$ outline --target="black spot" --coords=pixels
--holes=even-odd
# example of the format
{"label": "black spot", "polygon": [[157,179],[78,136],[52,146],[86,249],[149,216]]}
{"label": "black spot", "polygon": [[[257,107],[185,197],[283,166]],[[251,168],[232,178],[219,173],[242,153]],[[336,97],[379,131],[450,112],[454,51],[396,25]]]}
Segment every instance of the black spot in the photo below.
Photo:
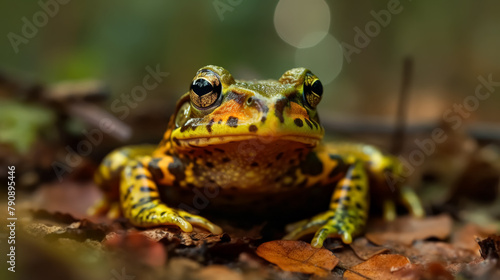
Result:
{"label": "black spot", "polygon": [[223,163],[225,163],[230,162],[230,159],[226,157],[225,157],[223,158],[222,159]]}
{"label": "black spot", "polygon": [[132,205],[131,208],[134,209],[143,205],[151,202],[156,199],[160,199],[159,198],[158,196],[152,196],[148,197],[144,197],[140,199],[139,200],[136,204]]}
{"label": "black spot", "polygon": [[355,189],[356,187],[356,190],[361,191],[362,191],[362,187],[360,185],[356,185]]}
{"label": "black spot", "polygon": [[347,166],[340,155],[336,155],[332,154],[328,157],[330,157],[330,159],[337,162],[337,164],[329,174],[329,178],[331,178],[339,174],[346,172],[347,168]]}
{"label": "black spot", "polygon": [[142,186],[141,188],[140,186],[140,191],[143,192],[156,192],[156,189],[152,188],[153,187]]}
{"label": "black spot", "polygon": [[168,169],[171,174],[174,175],[174,176],[178,182],[183,180],[186,178],[185,171],[185,167],[181,160],[180,161],[177,157],[173,157],[173,162],[172,162],[168,165]]}
{"label": "black spot", "polygon": [[268,168],[272,166],[274,164],[271,162],[267,164],[266,168]]}
{"label": "black spot", "polygon": [[283,113],[287,100],[285,99],[281,99],[277,101],[275,105],[275,114],[276,116],[280,121],[282,124],[284,121]]}
{"label": "black spot", "polygon": [[215,122],[213,118],[209,121],[209,122],[206,127],[208,132],[211,133],[212,133],[212,126]]}
{"label": "black spot", "polygon": [[208,160],[205,164],[207,167],[212,168],[214,167],[214,164],[212,162],[208,162]]}
{"label": "black spot", "polygon": [[351,178],[352,180],[356,180],[361,179],[361,176],[358,174],[354,174],[356,175],[352,175]]}
{"label": "black spot", "polygon": [[362,206],[358,201],[355,205],[358,209],[363,210],[363,207]]}
{"label": "black spot", "polygon": [[282,151],[281,153],[280,153],[276,156],[276,160],[280,160],[284,154]]}
{"label": "black spot", "polygon": [[222,120],[220,120],[219,119],[218,124],[221,124],[222,122]]}
{"label": "black spot", "polygon": [[131,193],[133,189],[133,185],[132,185],[128,187],[123,199],[124,201],[127,200],[127,199]]}
{"label": "black spot", "polygon": [[251,165],[253,167],[257,167],[260,165],[256,162],[252,162]]}
{"label": "black spot", "polygon": [[258,129],[256,125],[250,125],[249,127],[249,131],[252,132],[257,132]]}
{"label": "black spot", "polygon": [[135,177],[136,180],[145,179],[152,179],[148,177],[148,176],[144,174],[140,174]]}
{"label": "black spot", "polygon": [[176,145],[180,146],[181,145],[179,140],[175,137],[174,136],[173,141],[174,141]]}
{"label": "black spot", "polygon": [[222,149],[218,148],[214,148],[214,150],[221,153],[225,153],[226,152]]}
{"label": "black spot", "polygon": [[342,190],[351,191],[352,190],[351,186],[347,185],[345,185],[341,187]]}
{"label": "black spot", "polygon": [[301,127],[303,126],[303,122],[300,118],[296,118],[295,120],[294,118],[294,122],[296,126]]}
{"label": "black spot", "polygon": [[230,127],[237,127],[238,125],[238,118],[231,116],[230,116],[227,121],[226,124]]}
{"label": "black spot", "polygon": [[302,171],[303,174],[306,174],[314,176],[321,174],[323,171],[323,165],[322,163],[314,152],[310,152],[306,157],[304,161],[301,162],[301,166],[300,167]]}
{"label": "black spot", "polygon": [[314,125],[317,130],[319,126],[317,122],[313,120],[311,120],[312,124]]}
{"label": "black spot", "polygon": [[164,175],[160,167],[159,168],[159,163],[161,160],[161,158],[153,158],[149,163],[149,167],[151,174],[152,172],[153,178],[160,179],[161,179],[165,176]]}
{"label": "black spot", "polygon": [[304,119],[307,125],[312,129],[313,127],[311,121],[310,121],[306,118]]}
{"label": "black spot", "polygon": [[264,115],[261,119],[261,122],[264,123],[265,123],[266,119],[266,118]]}
{"label": "black spot", "polygon": [[190,128],[190,126],[186,125],[185,125],[181,127],[180,132],[184,132]]}
{"label": "black spot", "polygon": [[212,152],[208,150],[204,150],[204,153],[210,156],[213,154]]}

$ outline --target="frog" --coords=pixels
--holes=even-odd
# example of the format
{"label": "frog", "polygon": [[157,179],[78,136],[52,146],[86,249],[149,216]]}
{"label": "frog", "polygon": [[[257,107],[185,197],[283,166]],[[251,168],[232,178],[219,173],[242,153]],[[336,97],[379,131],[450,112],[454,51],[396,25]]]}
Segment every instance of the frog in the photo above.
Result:
{"label": "frog", "polygon": [[[362,233],[367,223],[371,199],[382,205],[383,217],[392,221],[396,216],[396,205],[403,205],[412,216],[421,217],[425,214],[419,198],[414,191],[399,180],[388,180],[388,174],[394,178],[402,178],[403,168],[397,158],[371,145],[347,142],[322,142],[326,131],[320,122],[317,108],[323,96],[323,86],[319,78],[306,68],[294,68],[287,71],[277,80],[236,80],[229,71],[220,66],[208,65],[198,70],[191,82],[189,89],[177,102],[174,113],[169,119],[166,131],[158,145],[144,145],[128,146],[114,150],[104,158],[94,176],[95,181],[104,194],[102,199],[89,209],[90,215],[106,215],[111,218],[123,216],[134,226],[141,228],[164,226],[174,226],[185,232],[192,232],[194,226],[214,234],[222,234],[222,228],[204,217],[187,209],[169,206],[164,198],[166,189],[179,189],[187,191],[198,191],[209,186],[217,189],[217,196],[228,196],[235,204],[248,203],[247,197],[279,197],[294,191],[330,187],[329,204],[324,211],[287,225],[284,240],[297,240],[313,235],[310,245],[319,249],[328,238],[340,238],[346,245]],[[247,148],[257,143],[260,149]],[[301,195],[292,199],[300,200]]]}

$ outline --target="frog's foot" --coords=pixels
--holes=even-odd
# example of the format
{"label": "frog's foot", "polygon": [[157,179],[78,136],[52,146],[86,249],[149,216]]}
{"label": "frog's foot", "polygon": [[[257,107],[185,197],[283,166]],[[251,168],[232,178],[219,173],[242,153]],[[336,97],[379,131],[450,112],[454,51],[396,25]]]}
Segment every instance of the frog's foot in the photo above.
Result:
{"label": "frog's foot", "polygon": [[184,232],[193,232],[193,225],[201,227],[209,231],[214,234],[221,234],[223,229],[204,218],[181,210],[177,210],[169,207],[164,204],[153,201],[148,202],[129,210],[129,219],[135,226],[146,227],[150,227],[162,225],[174,225],[179,227]]}
{"label": "frog's foot", "polygon": [[401,201],[412,215],[416,217],[421,218],[425,216],[425,212],[423,208],[420,200],[414,191],[414,190],[408,187],[403,187],[401,190],[400,199]]}
{"label": "frog's foot", "polygon": [[353,236],[355,232],[356,226],[348,221],[351,220],[346,219],[346,215],[332,210],[329,210],[325,212],[315,216],[311,219],[300,221],[294,224],[287,226],[287,230],[291,232],[282,239],[291,240],[296,240],[308,234],[316,232],[313,239],[312,238],[311,244],[313,247],[318,248],[322,247],[325,240],[330,237],[340,237],[345,244],[349,244],[352,243]]}

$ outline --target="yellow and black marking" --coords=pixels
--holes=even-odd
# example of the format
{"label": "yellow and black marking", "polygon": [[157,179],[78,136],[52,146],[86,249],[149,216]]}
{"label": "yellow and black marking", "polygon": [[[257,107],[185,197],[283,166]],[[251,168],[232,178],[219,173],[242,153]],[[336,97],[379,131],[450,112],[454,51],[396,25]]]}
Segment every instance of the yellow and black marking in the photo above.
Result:
{"label": "yellow and black marking", "polygon": [[[145,157],[140,160],[131,161],[123,171],[120,186],[121,200],[124,216],[129,219],[133,225],[143,227],[148,227],[162,225],[176,225],[186,232],[192,232],[192,225],[196,225],[204,228],[215,234],[222,233],[221,229],[204,218],[181,210],[177,210],[169,207],[160,200],[160,195],[155,181],[157,179],[143,163],[150,163],[155,162],[156,167],[161,160],[156,162],[148,157]],[[167,176],[172,174],[165,174],[167,169],[163,169],[162,174]]]}
{"label": "yellow and black marking", "polygon": [[372,204],[381,202],[386,219],[392,219],[396,216],[395,201],[404,204],[414,216],[423,216],[424,212],[415,193],[399,183],[392,186],[387,185],[386,174],[398,177],[402,172],[402,167],[394,157],[386,155],[369,145],[342,144],[324,145],[320,143],[324,133],[316,108],[323,94],[323,88],[318,78],[305,68],[294,68],[284,73],[279,80],[249,81],[235,80],[229,72],[221,67],[209,65],[199,70],[192,82],[190,89],[177,103],[176,112],[171,118],[166,131],[158,147],[148,146],[125,147],[109,154],[104,160],[95,176],[95,180],[105,193],[105,198],[90,210],[95,214],[106,213],[113,218],[124,214],[135,226],[146,227],[161,225],[175,225],[186,231],[191,231],[194,224],[203,227],[214,233],[222,232],[220,228],[203,218],[168,206],[162,201],[163,187],[178,187],[184,191],[192,189],[196,191],[209,185],[220,188],[222,196],[230,197],[235,204],[245,200],[245,193],[266,197],[321,187],[330,187],[334,189],[328,210],[312,218],[292,225],[287,239],[295,239],[314,232],[312,246],[321,247],[327,237],[341,237],[346,244],[352,242],[352,238],[361,232],[367,220],[370,202],[368,193],[376,193],[377,197]]}
{"label": "yellow and black marking", "polygon": [[418,198],[411,189],[396,185],[392,191],[387,184],[384,172],[392,171],[396,177],[401,174],[401,166],[394,157],[382,154],[379,150],[367,145],[341,144],[337,146],[331,146],[325,150],[329,151],[328,161],[320,149],[318,154],[310,153],[305,159],[301,168],[301,172],[309,176],[316,176],[326,174],[329,181],[336,184],[332,197],[329,210],[309,219],[290,225],[288,229],[290,233],[284,239],[297,239],[311,233],[316,233],[311,243],[315,247],[321,247],[328,237],[340,237],[344,243],[351,243],[353,238],[362,232],[368,217],[370,201],[370,187],[376,188],[379,198],[383,200],[385,205],[390,204],[384,208],[386,219],[395,216],[394,199],[398,200],[409,209],[412,214],[418,217],[424,216],[424,212]]}

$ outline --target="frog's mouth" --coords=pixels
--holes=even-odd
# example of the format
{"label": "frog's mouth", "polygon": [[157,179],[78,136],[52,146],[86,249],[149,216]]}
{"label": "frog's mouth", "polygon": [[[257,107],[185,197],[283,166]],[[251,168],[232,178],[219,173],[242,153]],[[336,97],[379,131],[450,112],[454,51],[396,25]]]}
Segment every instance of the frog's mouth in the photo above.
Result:
{"label": "frog's mouth", "polygon": [[321,137],[309,135],[296,135],[292,134],[280,135],[261,135],[249,134],[247,135],[221,135],[205,137],[199,137],[179,139],[174,138],[173,141],[179,148],[190,148],[197,147],[201,148],[203,147],[223,145],[231,143],[238,143],[238,142],[251,145],[261,145],[276,144],[276,142],[291,143],[298,144],[305,147],[310,147],[312,148],[318,145],[321,140]]}

